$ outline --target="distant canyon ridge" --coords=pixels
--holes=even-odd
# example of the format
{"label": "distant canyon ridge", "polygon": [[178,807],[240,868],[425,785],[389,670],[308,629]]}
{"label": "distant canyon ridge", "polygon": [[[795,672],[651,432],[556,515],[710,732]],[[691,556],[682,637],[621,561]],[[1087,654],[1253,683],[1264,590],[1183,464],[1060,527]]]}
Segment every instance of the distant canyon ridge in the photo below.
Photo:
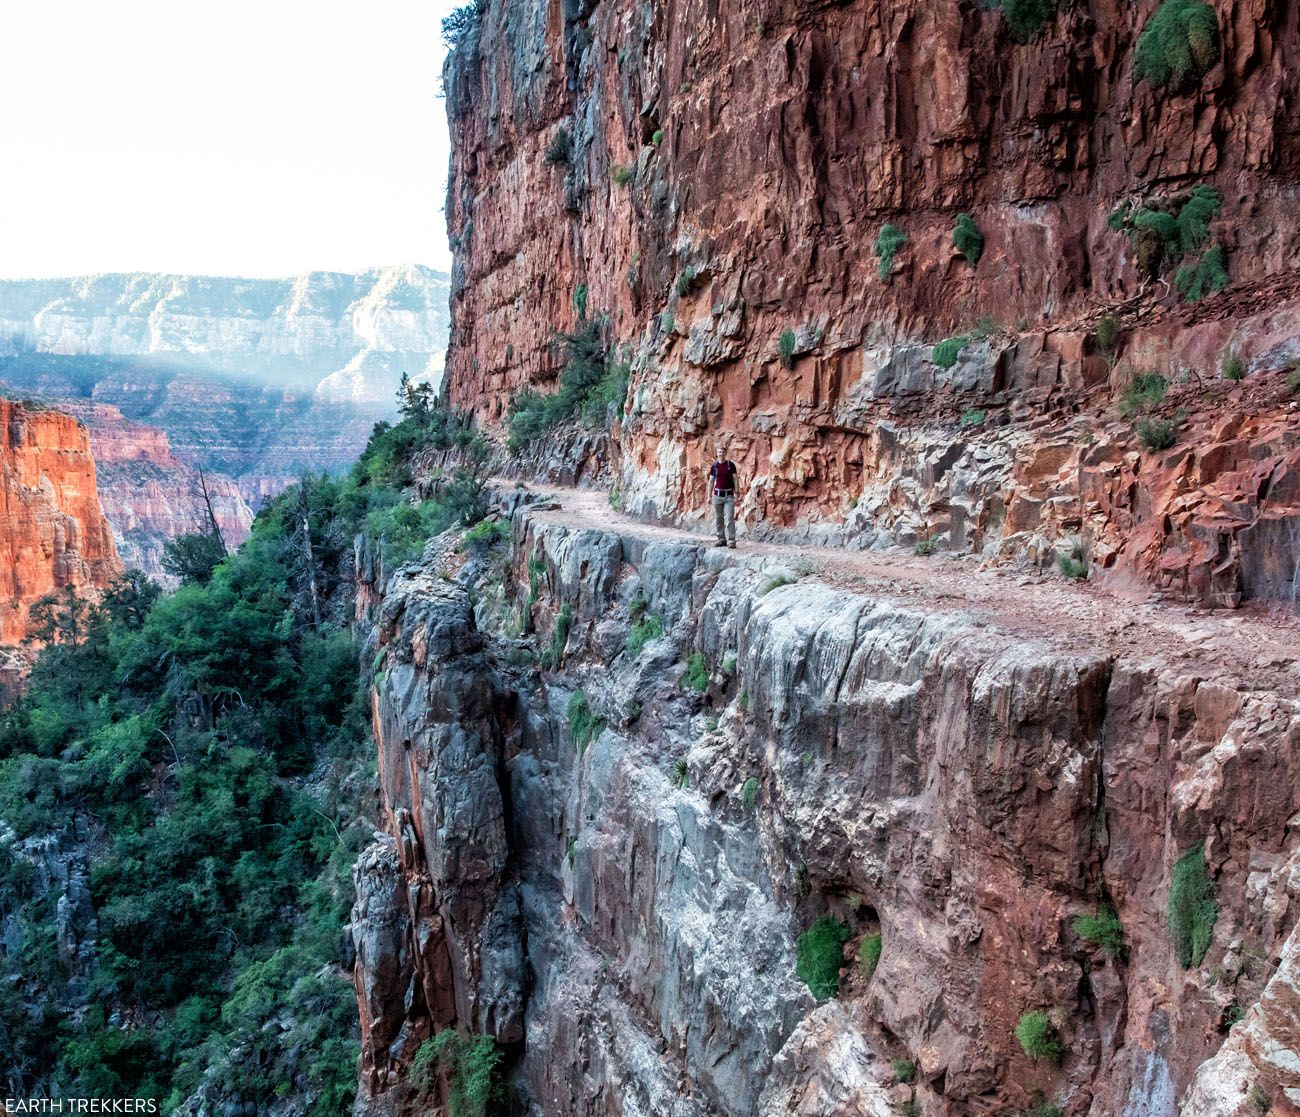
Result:
{"label": "distant canyon ridge", "polygon": [[282,280],[151,274],[115,274],[62,279],[0,281],[0,396],[35,400],[73,415],[86,425],[97,470],[100,499],[124,564],[158,575],[165,540],[197,528],[203,511],[197,472],[204,470],[218,521],[231,546],[245,539],[256,507],[306,471],[339,470],[356,458],[376,421],[393,416],[401,375],[440,383],[449,326],[449,277],[418,265],[380,268],[356,274],[316,272]]}

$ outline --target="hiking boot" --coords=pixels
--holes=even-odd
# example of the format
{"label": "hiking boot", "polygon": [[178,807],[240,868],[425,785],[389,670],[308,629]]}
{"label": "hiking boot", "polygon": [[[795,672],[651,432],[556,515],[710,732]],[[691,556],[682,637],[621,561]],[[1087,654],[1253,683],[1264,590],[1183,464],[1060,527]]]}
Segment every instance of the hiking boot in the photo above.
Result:
{"label": "hiking boot", "polygon": [[731,549],[735,549],[737,545],[735,541],[731,541],[726,545]]}
{"label": "hiking boot", "polygon": [[728,546],[724,540],[719,540],[713,545],[719,548]]}

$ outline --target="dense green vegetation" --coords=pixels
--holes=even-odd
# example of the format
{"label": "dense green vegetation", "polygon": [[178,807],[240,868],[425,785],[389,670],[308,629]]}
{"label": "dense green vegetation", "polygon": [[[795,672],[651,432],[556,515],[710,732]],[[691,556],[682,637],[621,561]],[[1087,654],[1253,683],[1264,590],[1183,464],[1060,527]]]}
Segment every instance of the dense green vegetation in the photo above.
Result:
{"label": "dense green vegetation", "polygon": [[1220,53],[1218,19],[1212,6],[1202,0],[1163,0],[1162,4],[1146,25],[1138,40],[1135,53],[1135,72],[1139,80],[1181,91],[1196,85],[1218,61]]}
{"label": "dense green vegetation", "polygon": [[1020,42],[1028,42],[1039,36],[1055,15],[1058,0],[994,0],[993,6],[1000,7],[1004,13],[1007,24],[1013,36]]}
{"label": "dense green vegetation", "polygon": [[1036,1061],[1057,1061],[1065,1051],[1059,1035],[1046,1013],[1039,1011],[1031,1011],[1022,1015],[1015,1029],[1015,1035],[1021,1047],[1030,1058]]}
{"label": "dense green vegetation", "polygon": [[1158,373],[1147,373],[1136,375],[1119,397],[1117,408],[1121,417],[1127,419],[1148,412],[1157,406],[1164,400],[1169,385],[1165,377]]}
{"label": "dense green vegetation", "polygon": [[578,689],[571,696],[567,706],[567,713],[571,738],[575,747],[580,755],[603,731],[606,725],[606,720],[596,715],[591,709],[587,696],[582,689]]}
{"label": "dense green vegetation", "polygon": [[1107,219],[1110,228],[1127,236],[1135,254],[1135,265],[1141,274],[1154,278],[1170,267],[1181,264],[1175,275],[1175,286],[1186,301],[1197,301],[1206,294],[1224,289],[1229,283],[1224,250],[1219,244],[1209,245],[1211,224],[1222,208],[1223,197],[1214,187],[1199,183],[1185,197],[1161,200],[1141,205],[1129,201],[1118,207]]}
{"label": "dense green vegetation", "polygon": [[702,692],[707,689],[710,675],[708,665],[703,653],[695,652],[688,658],[686,669],[681,678],[681,684],[691,690]]}
{"label": "dense green vegetation", "polygon": [[879,276],[882,281],[888,280],[893,268],[894,258],[897,252],[906,242],[908,238],[898,227],[887,223],[881,229],[875,244],[875,251],[879,261]]}
{"label": "dense green vegetation", "polygon": [[634,658],[639,655],[647,643],[662,636],[664,632],[664,627],[661,619],[657,615],[646,612],[630,627],[627,643],[627,652]]}
{"label": "dense green vegetation", "polygon": [[507,1089],[501,1066],[503,1054],[491,1036],[481,1035],[470,1037],[448,1028],[423,1043],[412,1063],[410,1081],[421,1101],[433,1094],[440,1072],[448,1083],[447,1117],[488,1117],[502,1111],[507,1101]]}
{"label": "dense green vegetation", "polygon": [[792,329],[787,328],[783,330],[778,339],[778,351],[781,362],[787,369],[791,367],[793,358],[797,345],[797,336]]}
{"label": "dense green vegetation", "polygon": [[599,426],[607,421],[612,406],[621,416],[630,373],[628,362],[609,349],[605,341],[606,320],[602,317],[590,320],[583,318],[573,332],[556,334],[556,342],[565,358],[558,390],[550,394],[542,394],[526,387],[512,398],[508,415],[510,448],[517,451],[542,437],[562,423],[578,419],[588,426]]}
{"label": "dense green vegetation", "polygon": [[973,340],[965,334],[940,341],[932,350],[931,359],[935,365],[946,370],[952,368],[956,363],[963,349]]}
{"label": "dense green vegetation", "polygon": [[1177,442],[1178,423],[1174,421],[1147,416],[1139,420],[1134,429],[1139,441],[1147,451],[1153,452],[1170,448]]}
{"label": "dense green vegetation", "polygon": [[843,963],[843,945],[851,935],[847,925],[829,915],[823,915],[814,922],[811,927],[799,936],[796,945],[796,973],[805,982],[816,999],[827,1000],[838,992],[841,967]]}
{"label": "dense green vegetation", "polygon": [[1209,947],[1219,910],[1214,887],[1204,855],[1204,845],[1198,845],[1184,854],[1176,863],[1173,871],[1167,909],[1168,927],[1180,964],[1185,968],[1200,965]]}
{"label": "dense green vegetation", "polygon": [[[368,733],[356,651],[350,631],[353,535],[400,522],[414,457],[422,450],[459,448],[467,464],[450,474],[411,532],[475,518],[482,509],[482,449],[464,421],[434,406],[426,388],[405,387],[402,421],[378,425],[364,454],[346,478],[306,477],[260,513],[243,548],[217,562],[195,562],[181,588],[167,598],[138,573],[123,578],[94,606],[66,594],[43,602],[37,613],[45,642],[25,692],[0,723],[1,916],[21,932],[21,950],[0,949],[0,1059],[25,1093],[58,1087],[65,1096],[142,1096],[175,1106],[205,1079],[261,1111],[285,1090],[313,1100],[317,1112],[345,1112],[355,1087],[358,1036],[352,983],[338,965],[339,936],[351,903],[350,867],[371,829],[361,821],[365,781],[355,779]],[[57,897],[34,888],[35,872],[21,842],[51,838],[90,863],[88,885],[98,927],[92,958],[73,968],[57,945]]]}
{"label": "dense green vegetation", "polygon": [[1077,917],[1073,922],[1074,932],[1091,945],[1113,958],[1123,958],[1127,950],[1122,923],[1112,907],[1107,906],[1102,908],[1094,915]]}

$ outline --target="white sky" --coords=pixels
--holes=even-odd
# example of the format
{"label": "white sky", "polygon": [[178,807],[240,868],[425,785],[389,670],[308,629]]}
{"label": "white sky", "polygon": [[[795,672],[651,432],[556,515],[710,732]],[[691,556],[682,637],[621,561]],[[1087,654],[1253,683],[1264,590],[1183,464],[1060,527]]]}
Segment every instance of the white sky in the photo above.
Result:
{"label": "white sky", "polygon": [[313,269],[353,271],[396,262],[450,266],[442,215],[449,152],[443,102],[436,99],[444,51],[438,25],[455,0],[0,0],[0,40],[6,47],[0,70],[0,222],[0,277],[42,277],[109,271],[152,271],[277,277]]}

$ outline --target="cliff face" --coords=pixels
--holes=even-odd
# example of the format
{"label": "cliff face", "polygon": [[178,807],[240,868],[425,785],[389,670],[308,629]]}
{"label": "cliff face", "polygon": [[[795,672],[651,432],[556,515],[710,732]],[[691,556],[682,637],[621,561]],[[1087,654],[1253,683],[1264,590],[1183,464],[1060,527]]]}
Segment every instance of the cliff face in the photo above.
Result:
{"label": "cliff face", "polygon": [[105,587],[122,569],[110,528],[101,511],[97,492],[95,468],[85,428],[71,416],[0,398],[0,560],[0,644],[18,644],[27,634],[28,607],[45,595],[71,585],[81,591]]}
{"label": "cliff face", "polygon": [[72,406],[68,409],[86,424],[96,466],[101,507],[113,530],[117,551],[125,566],[142,570],[152,577],[166,579],[161,562],[166,542],[182,535],[207,529],[207,509],[201,492],[205,482],[225,545],[237,548],[248,536],[254,515],[232,478],[205,472],[202,484],[197,469],[174,455],[165,431],[126,419],[117,408],[106,405]]}
{"label": "cliff face", "polygon": [[[807,574],[764,558],[735,558],[629,524],[598,527],[563,511],[515,510],[510,556],[465,557],[443,542],[386,584],[362,555],[363,605],[374,623],[374,716],[386,835],[358,863],[352,928],[364,1038],[359,1115],[412,1111],[407,1074],[422,1040],[448,1026],[494,1036],[508,1055],[522,1111],[534,1115],[890,1115],[910,1102],[930,1117],[1025,1111],[1044,1096],[1070,1116],[1227,1117],[1290,1113],[1300,1094],[1291,1051],[1297,1034],[1296,893],[1300,723],[1290,625],[1249,618],[1190,621],[1182,609],[1145,608],[1137,620],[1091,589],[1047,581],[1027,590],[969,568],[956,579],[912,559],[881,568],[838,560]],[[1170,901],[1181,860],[1201,849],[1216,907],[1201,956],[1181,965]],[[800,935],[825,915],[841,926],[839,994],[819,1001],[800,977]],[[1031,1060],[1015,1036],[1023,1014],[1044,1012],[1063,1049],[1060,1059]],[[1113,910],[1123,942],[1104,950],[1076,920]],[[649,617],[661,623],[639,651],[628,638]],[[879,934],[879,964],[858,960]]]}
{"label": "cliff face", "polygon": [[[952,549],[1023,554],[1083,546],[1098,575],[1139,580],[1206,603],[1295,599],[1296,403],[1286,367],[1300,355],[1300,227],[1293,218],[1300,77],[1285,62],[1300,50],[1295,6],[1275,0],[1218,3],[1220,60],[1193,90],[1173,94],[1134,79],[1134,46],[1156,3],[1063,5],[1033,42],[1016,42],[1002,13],[980,4],[679,0],[659,6],[616,0],[564,5],[492,2],[447,66],[454,167],[447,211],[455,250],[450,400],[498,423],[520,387],[549,384],[559,372],[551,335],[574,325],[582,291],[591,315],[608,312],[610,344],[628,356],[633,371],[612,468],[627,508],[676,517],[698,508],[701,472],[721,436],[746,479],[740,517],[753,533],[837,530],[845,545],[869,546],[933,536]],[[1107,219],[1126,201],[1177,207],[1196,185],[1214,186],[1224,199],[1207,237],[1225,251],[1232,286],[1193,304],[1179,300],[1172,265],[1148,280],[1149,261]],[[1147,452],[1112,400],[1135,376],[1154,371],[1174,384],[1154,414],[1180,427],[1175,449]],[[952,243],[958,213],[969,213],[985,239],[976,267]],[[907,236],[883,279],[876,244],[886,223]],[[970,339],[949,369],[932,361],[931,346],[956,334]],[[1108,313],[1121,329],[1114,346],[1098,346],[1094,329]],[[1049,466],[1017,442],[1059,438]],[[1241,360],[1244,382],[1221,379],[1232,358]]]}
{"label": "cliff face", "polygon": [[254,506],[309,470],[336,470],[353,462],[363,447],[375,421],[393,416],[401,374],[440,381],[448,318],[446,277],[414,265],[354,274],[317,273],[284,280],[148,275],[115,275],[39,281],[0,281],[0,384],[44,400],[91,402],[117,408],[126,418],[161,428],[180,457],[236,479],[245,502]]}

